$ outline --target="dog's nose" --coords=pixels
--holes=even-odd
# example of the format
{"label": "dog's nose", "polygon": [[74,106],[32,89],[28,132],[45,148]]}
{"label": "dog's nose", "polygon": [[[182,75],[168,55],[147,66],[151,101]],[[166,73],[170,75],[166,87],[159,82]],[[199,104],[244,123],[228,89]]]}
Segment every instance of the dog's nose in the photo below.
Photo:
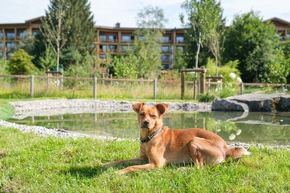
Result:
{"label": "dog's nose", "polygon": [[148,124],[149,126],[149,121],[148,120],[144,120],[143,124],[147,126]]}

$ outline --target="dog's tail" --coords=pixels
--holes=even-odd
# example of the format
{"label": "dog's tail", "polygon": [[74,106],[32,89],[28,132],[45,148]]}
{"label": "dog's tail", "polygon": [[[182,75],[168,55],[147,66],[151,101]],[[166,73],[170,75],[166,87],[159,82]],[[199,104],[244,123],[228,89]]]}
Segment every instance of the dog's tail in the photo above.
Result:
{"label": "dog's tail", "polygon": [[241,146],[237,146],[239,147],[227,148],[226,153],[226,158],[232,157],[230,158],[235,159],[236,159],[240,158],[245,155],[250,155],[251,153],[247,151],[248,150]]}

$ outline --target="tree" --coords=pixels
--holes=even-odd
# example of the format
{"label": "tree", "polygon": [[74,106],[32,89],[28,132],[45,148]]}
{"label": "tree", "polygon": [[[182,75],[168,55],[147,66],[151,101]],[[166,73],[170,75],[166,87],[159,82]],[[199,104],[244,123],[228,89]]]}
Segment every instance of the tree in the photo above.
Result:
{"label": "tree", "polygon": [[[66,67],[73,64],[74,61],[70,58],[65,56],[72,55],[68,52],[73,52],[76,50],[80,53],[82,57],[86,55],[87,51],[91,54],[94,47],[92,45],[96,37],[93,16],[90,10],[90,3],[88,3],[88,0],[51,0],[51,4],[46,12],[46,17],[42,21],[41,34],[40,38],[44,37],[47,41],[50,47],[54,52],[56,56],[56,61],[57,71],[61,62],[66,65]],[[40,40],[39,43],[43,43]]]}
{"label": "tree", "polygon": [[282,50],[283,49],[278,49],[275,55],[273,62],[269,63],[266,64],[266,70],[265,70],[263,78],[265,82],[272,83],[286,83],[287,81],[287,76],[289,75],[290,69],[290,58],[286,58]]}
{"label": "tree", "polygon": [[223,56],[224,62],[236,60],[239,60],[239,65],[238,67],[241,73],[241,76],[244,82],[261,81],[263,78],[263,73],[266,69],[266,64],[271,64],[274,60],[276,51],[278,47],[279,41],[275,35],[275,31],[273,26],[268,23],[264,23],[257,13],[252,11],[245,14],[240,15],[236,15],[234,19],[232,24],[225,33],[224,47]]}
{"label": "tree", "polygon": [[[64,18],[66,13],[67,5],[65,0],[52,0],[51,3],[51,7],[50,5],[47,12],[46,10],[46,15],[47,16],[42,19],[42,25],[40,29],[40,30],[42,34],[45,38],[50,46],[50,47],[54,52],[56,55],[56,71],[59,71],[60,61],[61,50],[65,45],[67,42],[67,38],[68,30],[67,30],[72,22],[69,20],[65,21]],[[64,26],[66,25],[67,27]]]}
{"label": "tree", "polygon": [[164,16],[163,10],[157,7],[147,6],[142,10],[138,13],[137,20],[137,24],[138,30],[136,30],[136,37],[134,41],[134,46],[133,53],[138,59],[138,65],[139,63],[138,72],[138,77],[157,77],[162,67],[161,64],[161,45],[163,37],[164,29],[164,24],[167,20]]}
{"label": "tree", "polygon": [[11,74],[16,75],[27,75],[32,73],[36,69],[33,63],[32,62],[33,56],[30,56],[25,50],[21,49],[20,49],[16,51],[13,56],[11,56],[7,65],[7,69]]}
{"label": "tree", "polygon": [[94,17],[91,11],[90,10],[90,3],[86,0],[67,0],[68,4],[69,4],[67,12],[65,17],[65,21],[72,20],[68,29],[67,43],[67,47],[73,47],[76,49],[83,55],[87,52],[91,53],[94,48],[92,45],[96,38],[95,26]]}
{"label": "tree", "polygon": [[[206,46],[211,50],[213,55],[215,56],[216,62],[218,65],[219,53],[219,38],[220,40],[219,30],[222,25],[224,25],[224,21],[222,19],[222,13],[223,11],[219,1],[218,3],[214,0],[185,0],[181,7],[186,11],[188,22],[185,21],[185,16],[181,13],[180,18],[182,23],[185,27],[185,33],[186,41],[188,42],[186,50],[188,58],[187,61],[191,62],[195,60],[195,68],[198,68],[199,60],[199,56],[201,49],[201,47]],[[194,51],[196,51],[195,57],[191,54]]]}
{"label": "tree", "polygon": [[179,49],[177,49],[174,55],[174,69],[178,69],[179,72],[183,67],[187,67],[185,66],[187,65],[185,60],[184,51],[183,51]]}
{"label": "tree", "polygon": [[114,59],[112,64],[114,67],[114,73],[116,77],[121,78],[138,78],[138,69],[139,65],[138,63],[138,59],[135,55],[131,54],[126,56],[114,57]]}
{"label": "tree", "polygon": [[45,51],[41,57],[40,55],[39,61],[40,59],[40,63],[42,68],[47,70],[48,69],[53,68],[53,67],[56,63],[56,57],[55,59],[54,54],[51,48],[49,47],[51,46],[47,46],[47,49],[46,47]]}

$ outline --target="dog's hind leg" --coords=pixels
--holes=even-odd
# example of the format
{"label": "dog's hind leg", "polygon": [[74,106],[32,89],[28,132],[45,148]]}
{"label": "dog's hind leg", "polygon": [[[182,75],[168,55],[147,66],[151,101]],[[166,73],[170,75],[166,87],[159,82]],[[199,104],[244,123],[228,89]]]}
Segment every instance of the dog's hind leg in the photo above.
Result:
{"label": "dog's hind leg", "polygon": [[212,145],[210,141],[206,139],[197,137],[195,137],[189,144],[189,150],[191,159],[198,168],[204,166],[204,164],[208,164],[212,166],[213,166],[224,161],[225,160],[225,156],[221,149],[214,145]]}

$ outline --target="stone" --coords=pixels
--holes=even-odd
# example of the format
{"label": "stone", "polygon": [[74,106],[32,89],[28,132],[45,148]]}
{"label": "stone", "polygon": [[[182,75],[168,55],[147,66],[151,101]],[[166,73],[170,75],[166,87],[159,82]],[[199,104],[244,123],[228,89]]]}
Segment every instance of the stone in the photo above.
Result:
{"label": "stone", "polygon": [[215,100],[212,104],[212,110],[215,111],[242,111],[249,112],[247,111],[254,112],[268,112],[285,111],[289,112],[290,110],[290,95],[284,94],[245,94],[243,95],[239,95],[230,97],[223,99],[219,99]]}

